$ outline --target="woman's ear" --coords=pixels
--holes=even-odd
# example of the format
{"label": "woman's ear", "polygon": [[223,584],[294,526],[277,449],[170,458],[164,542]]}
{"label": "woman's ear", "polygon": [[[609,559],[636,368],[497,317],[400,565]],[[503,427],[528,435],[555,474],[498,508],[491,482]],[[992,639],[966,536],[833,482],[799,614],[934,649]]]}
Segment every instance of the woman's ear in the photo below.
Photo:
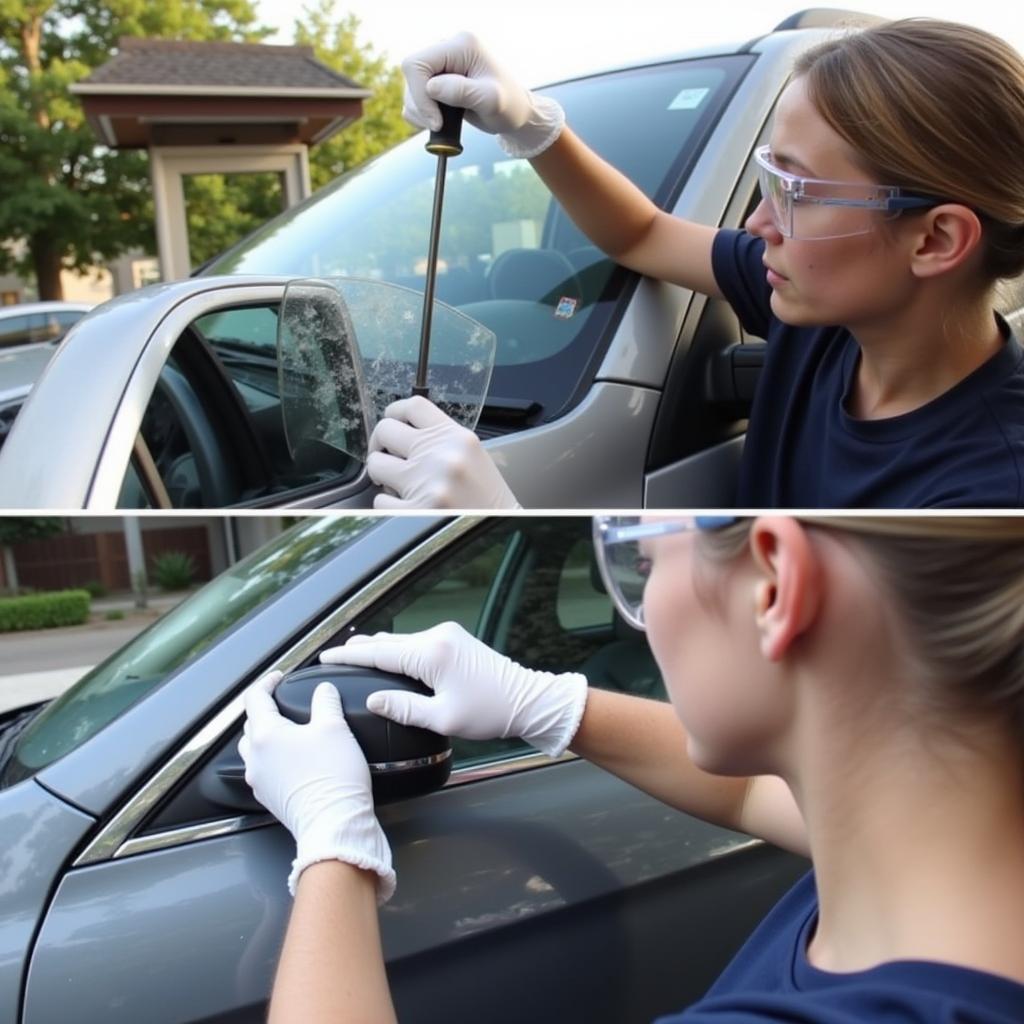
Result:
{"label": "woman's ear", "polygon": [[983,232],[979,218],[973,210],[960,204],[948,203],[934,208],[921,215],[920,228],[914,234],[914,246],[911,255],[911,270],[918,278],[930,278],[946,273],[960,266],[979,250]]}
{"label": "woman's ear", "polygon": [[793,644],[813,623],[821,604],[821,574],[817,554],[802,524],[789,517],[759,517],[751,528],[750,543],[757,574],[755,585],[755,612],[762,654],[770,661],[779,661],[789,652]]}

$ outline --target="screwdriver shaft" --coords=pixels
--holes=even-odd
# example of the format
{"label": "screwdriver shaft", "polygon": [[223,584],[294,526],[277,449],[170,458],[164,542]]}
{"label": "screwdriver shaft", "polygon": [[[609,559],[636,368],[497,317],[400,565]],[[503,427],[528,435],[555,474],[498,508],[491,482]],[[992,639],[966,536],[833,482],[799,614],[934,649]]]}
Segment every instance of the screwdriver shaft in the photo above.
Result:
{"label": "screwdriver shaft", "polygon": [[427,378],[431,324],[437,269],[442,208],[446,174],[447,156],[440,153],[437,158],[437,167],[426,271],[418,364],[413,394],[426,397],[428,393]]}

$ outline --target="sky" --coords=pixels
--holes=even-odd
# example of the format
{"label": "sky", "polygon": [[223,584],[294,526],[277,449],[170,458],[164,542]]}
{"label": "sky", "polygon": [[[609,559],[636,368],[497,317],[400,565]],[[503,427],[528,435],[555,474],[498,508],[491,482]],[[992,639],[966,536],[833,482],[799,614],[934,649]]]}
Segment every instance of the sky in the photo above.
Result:
{"label": "sky", "polygon": [[[495,0],[338,0],[337,11],[354,13],[361,21],[360,41],[398,63],[405,55],[464,29],[473,30],[495,56],[524,83],[534,85],[646,57],[658,57],[709,44],[743,41],[769,31],[788,15],[813,5],[793,0],[722,0],[718,3],[695,3],[682,0]],[[862,5],[853,0],[847,4],[818,4],[823,7],[851,8],[886,17],[930,16],[971,23],[999,35],[1024,51],[1024,15],[1018,0],[866,0]],[[256,0],[263,21],[278,27],[278,35],[267,42],[290,43],[296,11],[301,10],[302,0]]]}

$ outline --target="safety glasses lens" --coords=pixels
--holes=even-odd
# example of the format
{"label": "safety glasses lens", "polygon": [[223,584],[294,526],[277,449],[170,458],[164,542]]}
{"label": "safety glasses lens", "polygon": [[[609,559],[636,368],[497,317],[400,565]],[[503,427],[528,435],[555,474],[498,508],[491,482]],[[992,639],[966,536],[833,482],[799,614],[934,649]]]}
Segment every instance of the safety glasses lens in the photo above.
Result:
{"label": "safety glasses lens", "polygon": [[641,540],[622,539],[622,533],[640,522],[639,517],[599,517],[594,524],[594,543],[598,565],[604,585],[618,612],[627,623],[638,629],[644,629],[643,610],[643,595],[651,565],[649,557],[643,549]]}
{"label": "safety glasses lens", "polygon": [[759,184],[762,197],[767,204],[774,225],[784,237],[791,237],[791,219],[792,203],[791,196],[786,187],[784,180],[763,164],[759,162]]}

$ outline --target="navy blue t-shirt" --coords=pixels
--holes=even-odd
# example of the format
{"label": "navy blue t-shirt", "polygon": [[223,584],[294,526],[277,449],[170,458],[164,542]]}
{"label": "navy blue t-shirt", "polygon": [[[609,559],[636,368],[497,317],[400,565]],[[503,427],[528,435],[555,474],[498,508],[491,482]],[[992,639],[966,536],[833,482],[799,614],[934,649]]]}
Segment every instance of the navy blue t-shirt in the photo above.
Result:
{"label": "navy blue t-shirt", "polygon": [[715,237],[712,253],[715,280],[747,331],[767,340],[767,356],[752,408],[742,459],[738,507],[841,508],[1018,507],[1024,504],[1024,352],[1005,322],[999,321],[1007,339],[1003,349],[953,388],[916,410],[890,418],[862,421],[845,411],[860,351],[854,337],[843,327],[794,327],[783,323],[770,310],[771,291],[762,262],[765,242],[745,232],[723,229]]}
{"label": "navy blue t-shirt", "polygon": [[813,872],[802,878],[765,918],[702,1000],[680,1014],[659,1018],[656,1024],[852,1024],[1020,1024],[1024,1019],[1024,986],[1010,979],[968,968],[928,961],[894,961],[863,971],[840,974],[822,971],[810,965],[805,954],[817,919],[818,905]]}

